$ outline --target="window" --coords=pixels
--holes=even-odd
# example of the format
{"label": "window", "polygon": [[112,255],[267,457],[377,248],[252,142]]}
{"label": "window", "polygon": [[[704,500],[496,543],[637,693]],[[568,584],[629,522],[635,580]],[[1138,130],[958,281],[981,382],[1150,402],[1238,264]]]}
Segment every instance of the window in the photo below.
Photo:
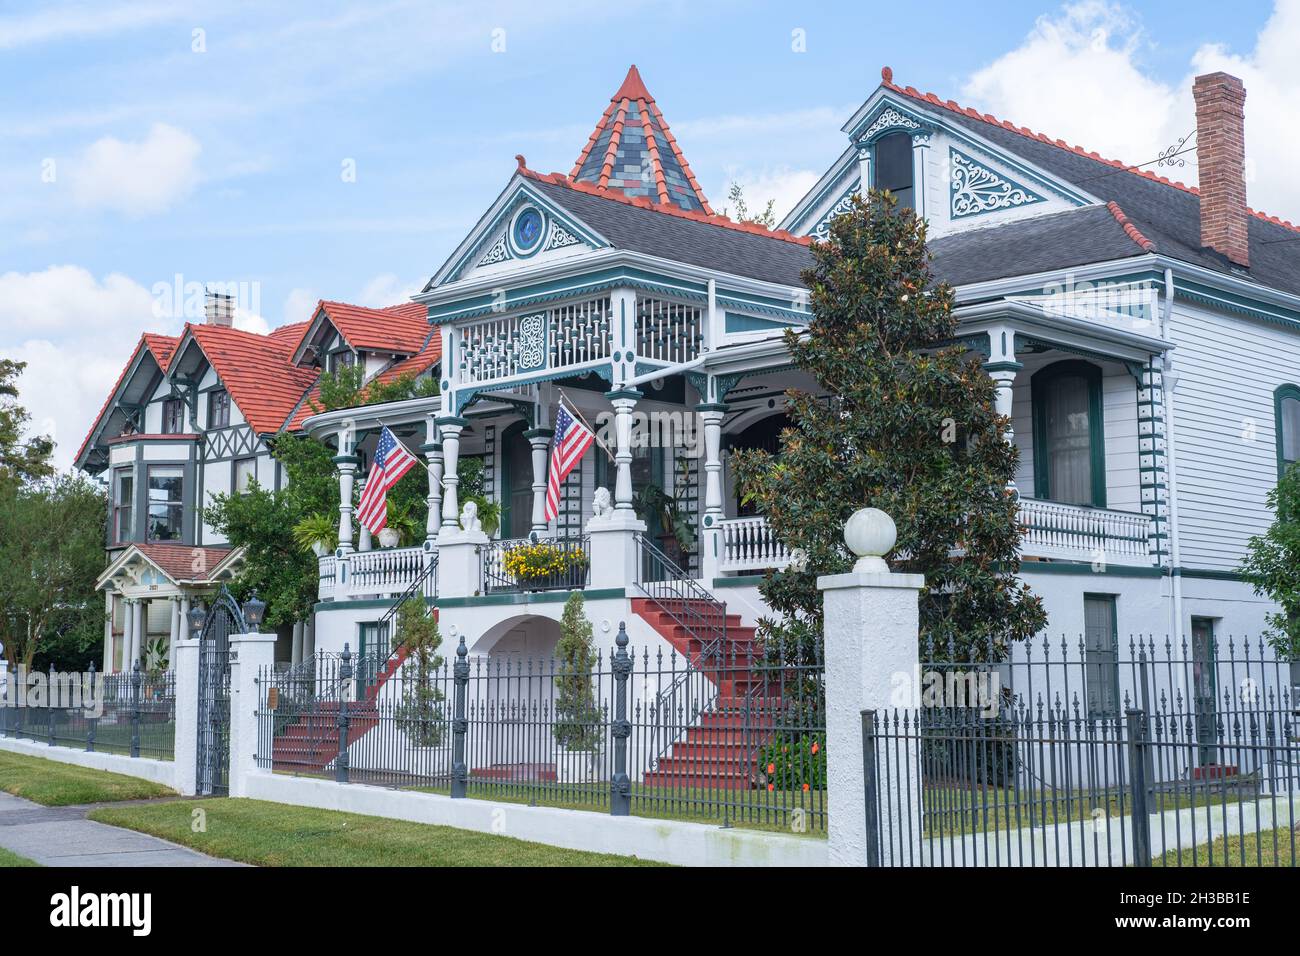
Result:
{"label": "window", "polygon": [[179,466],[151,466],[148,470],[148,540],[153,541],[172,541],[181,539],[183,512],[183,468]]}
{"label": "window", "polygon": [[1106,506],[1106,495],[1100,369],[1087,361],[1069,360],[1053,364],[1035,374],[1031,380],[1035,479],[1035,496],[1040,499],[1072,504]]}
{"label": "window", "polygon": [[331,360],[330,372],[336,372],[342,369],[352,367],[356,361],[356,354],[350,350],[345,350],[334,353],[330,356]]}
{"label": "window", "polygon": [[237,494],[245,494],[256,477],[256,458],[251,458],[236,459],[233,465],[233,472],[232,491]]}
{"label": "window", "polygon": [[183,402],[178,398],[170,398],[163,401],[162,406],[162,426],[161,430],[163,434],[178,434],[182,432],[184,427],[183,420]]}
{"label": "window", "polygon": [[208,414],[207,427],[210,429],[227,427],[229,425],[230,395],[225,389],[210,392],[208,396]]}
{"label": "window", "polygon": [[1276,442],[1278,462],[1279,478],[1293,464],[1300,459],[1300,386],[1286,384],[1277,389],[1275,396]]}
{"label": "window", "polygon": [[1114,595],[1084,595],[1085,629],[1085,690],[1089,717],[1116,718],[1120,717],[1120,709],[1116,604]]}
{"label": "window", "polygon": [[133,530],[132,522],[134,494],[134,475],[131,469],[120,469],[114,472],[113,491],[113,504],[112,535],[114,543],[131,541]]}
{"label": "window", "polygon": [[873,148],[873,156],[875,187],[880,190],[889,190],[897,198],[899,208],[915,208],[913,173],[913,150],[910,133],[894,133],[885,136],[876,141]]}

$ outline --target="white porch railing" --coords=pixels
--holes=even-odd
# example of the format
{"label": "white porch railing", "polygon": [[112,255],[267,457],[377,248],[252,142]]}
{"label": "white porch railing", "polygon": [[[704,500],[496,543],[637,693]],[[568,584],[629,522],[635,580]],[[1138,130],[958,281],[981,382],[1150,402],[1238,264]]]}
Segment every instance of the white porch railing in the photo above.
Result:
{"label": "white porch railing", "polygon": [[424,571],[427,553],[420,547],[358,551],[341,558],[330,556],[319,558],[320,576],[320,599],[325,600],[341,600],[365,596],[388,597],[402,594]]}
{"label": "white porch railing", "polygon": [[1018,517],[1022,528],[1022,554],[1027,556],[1070,559],[1090,563],[1097,560],[1126,565],[1148,565],[1153,563],[1149,548],[1151,518],[1144,514],[1021,498]]}
{"label": "white porch railing", "polygon": [[765,516],[749,516],[747,517],[724,519],[718,523],[722,533],[723,549],[718,571],[725,573],[772,569],[782,570],[790,563],[790,555],[784,544],[775,537]]}

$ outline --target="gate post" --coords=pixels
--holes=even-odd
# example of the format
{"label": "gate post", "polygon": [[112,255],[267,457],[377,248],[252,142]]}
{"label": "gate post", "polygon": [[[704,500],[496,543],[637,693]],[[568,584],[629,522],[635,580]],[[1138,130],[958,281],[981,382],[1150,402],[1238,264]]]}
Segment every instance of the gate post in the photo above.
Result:
{"label": "gate post", "polygon": [[173,664],[175,672],[175,693],[174,788],[183,795],[194,795],[197,791],[199,665],[200,658],[198,634],[193,637],[176,642]]}
{"label": "gate post", "polygon": [[[881,768],[877,766],[875,792],[867,792],[864,779],[871,769],[864,751],[863,711],[877,711],[877,730],[892,727],[891,710],[912,706],[912,698],[898,699],[897,688],[914,682],[919,664],[919,591],[926,584],[922,575],[892,573],[883,559],[897,540],[893,521],[878,509],[861,509],[845,525],[845,542],[859,559],[850,573],[819,576],[817,583],[823,593],[825,682],[827,723],[827,800],[829,807],[828,857],[831,865],[864,866],[873,861],[867,832],[872,813],[880,828],[875,860],[885,867],[921,864],[919,750],[917,739],[911,734],[883,740],[894,759]],[[886,813],[868,804],[882,795]]]}
{"label": "gate post", "polygon": [[56,730],[55,723],[55,711],[54,702],[56,694],[55,664],[51,663],[49,669],[47,705],[48,723],[48,746],[54,746]]}
{"label": "gate post", "polygon": [[462,798],[466,796],[468,774],[465,756],[467,725],[466,710],[466,693],[469,675],[469,668],[465,639],[462,633],[456,653],[456,661],[453,667],[454,691],[452,775],[450,797],[455,798]]}
{"label": "gate post", "polygon": [[861,714],[862,733],[863,769],[865,844],[865,865],[869,867],[879,867],[881,863],[880,844],[878,775],[876,749],[876,710],[863,710]]}
{"label": "gate post", "polygon": [[139,661],[134,661],[131,679],[131,698],[132,702],[131,717],[132,735],[131,739],[130,756],[134,758],[139,758],[140,736],[140,704],[141,678]]}
{"label": "gate post", "polygon": [[1144,711],[1130,708],[1126,712],[1128,747],[1128,771],[1130,792],[1133,853],[1133,865],[1137,867],[1150,867],[1152,862],[1147,770],[1146,715]]}
{"label": "gate post", "polygon": [[[88,720],[88,728],[86,752],[94,752],[95,736],[98,718],[92,715]],[[89,686],[97,694],[102,706],[103,694],[102,679],[100,684],[96,685],[96,670],[93,660],[89,666]]]}
{"label": "gate post", "polygon": [[616,816],[630,815],[630,781],[627,771],[627,748],[632,726],[627,718],[628,682],[634,664],[627,651],[628,639],[624,622],[620,622],[616,643],[617,650],[611,663],[615,684],[615,717],[611,730],[614,741],[614,763],[611,781],[610,813]]}
{"label": "gate post", "polygon": [[351,655],[348,644],[345,642],[341,657],[339,676],[338,710],[336,716],[337,736],[337,749],[335,763],[335,781],[339,783],[347,783],[349,778],[349,757],[348,753],[349,721],[349,709],[352,696],[352,685],[353,669],[351,665]]}
{"label": "gate post", "polygon": [[229,795],[233,797],[247,796],[247,777],[257,771],[258,717],[259,694],[257,681],[260,673],[272,671],[276,638],[274,634],[249,633],[230,635],[230,676]]}

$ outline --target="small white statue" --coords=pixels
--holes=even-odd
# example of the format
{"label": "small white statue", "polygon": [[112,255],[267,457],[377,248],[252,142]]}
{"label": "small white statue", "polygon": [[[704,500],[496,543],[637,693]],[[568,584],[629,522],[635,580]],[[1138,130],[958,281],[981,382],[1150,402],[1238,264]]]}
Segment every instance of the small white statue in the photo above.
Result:
{"label": "small white statue", "polygon": [[481,523],[478,517],[478,507],[476,501],[469,500],[464,503],[460,519],[460,526],[463,531],[470,532],[481,532]]}
{"label": "small white statue", "polygon": [[610,493],[605,487],[597,487],[594,492],[592,508],[594,518],[602,518],[610,516],[613,511],[613,506]]}

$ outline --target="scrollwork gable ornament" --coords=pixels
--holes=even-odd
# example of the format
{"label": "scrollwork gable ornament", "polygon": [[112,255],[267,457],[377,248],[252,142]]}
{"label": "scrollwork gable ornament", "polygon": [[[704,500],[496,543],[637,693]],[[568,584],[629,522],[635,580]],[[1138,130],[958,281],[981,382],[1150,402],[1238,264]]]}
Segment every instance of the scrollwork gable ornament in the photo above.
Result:
{"label": "scrollwork gable ornament", "polygon": [[859,141],[865,142],[883,131],[896,128],[908,130],[918,130],[922,128],[921,124],[895,109],[889,106],[882,111],[860,137]]}
{"label": "scrollwork gable ornament", "polygon": [[511,259],[511,257],[506,245],[504,237],[503,237],[493,244],[479,262],[478,266],[487,266]]}
{"label": "scrollwork gable ornament", "polygon": [[821,219],[810,235],[818,241],[826,241],[829,236],[829,230],[831,221],[838,216],[846,214],[852,210],[854,197],[857,193],[857,186],[839,199]]}
{"label": "scrollwork gable ornament", "polygon": [[579,244],[580,240],[570,232],[557,222],[553,224],[550,238],[546,247],[547,250],[554,250],[570,246]]}
{"label": "scrollwork gable ornament", "polygon": [[1015,208],[1044,201],[1043,197],[955,149],[950,149],[950,211],[952,218],[957,219],[999,210]]}

